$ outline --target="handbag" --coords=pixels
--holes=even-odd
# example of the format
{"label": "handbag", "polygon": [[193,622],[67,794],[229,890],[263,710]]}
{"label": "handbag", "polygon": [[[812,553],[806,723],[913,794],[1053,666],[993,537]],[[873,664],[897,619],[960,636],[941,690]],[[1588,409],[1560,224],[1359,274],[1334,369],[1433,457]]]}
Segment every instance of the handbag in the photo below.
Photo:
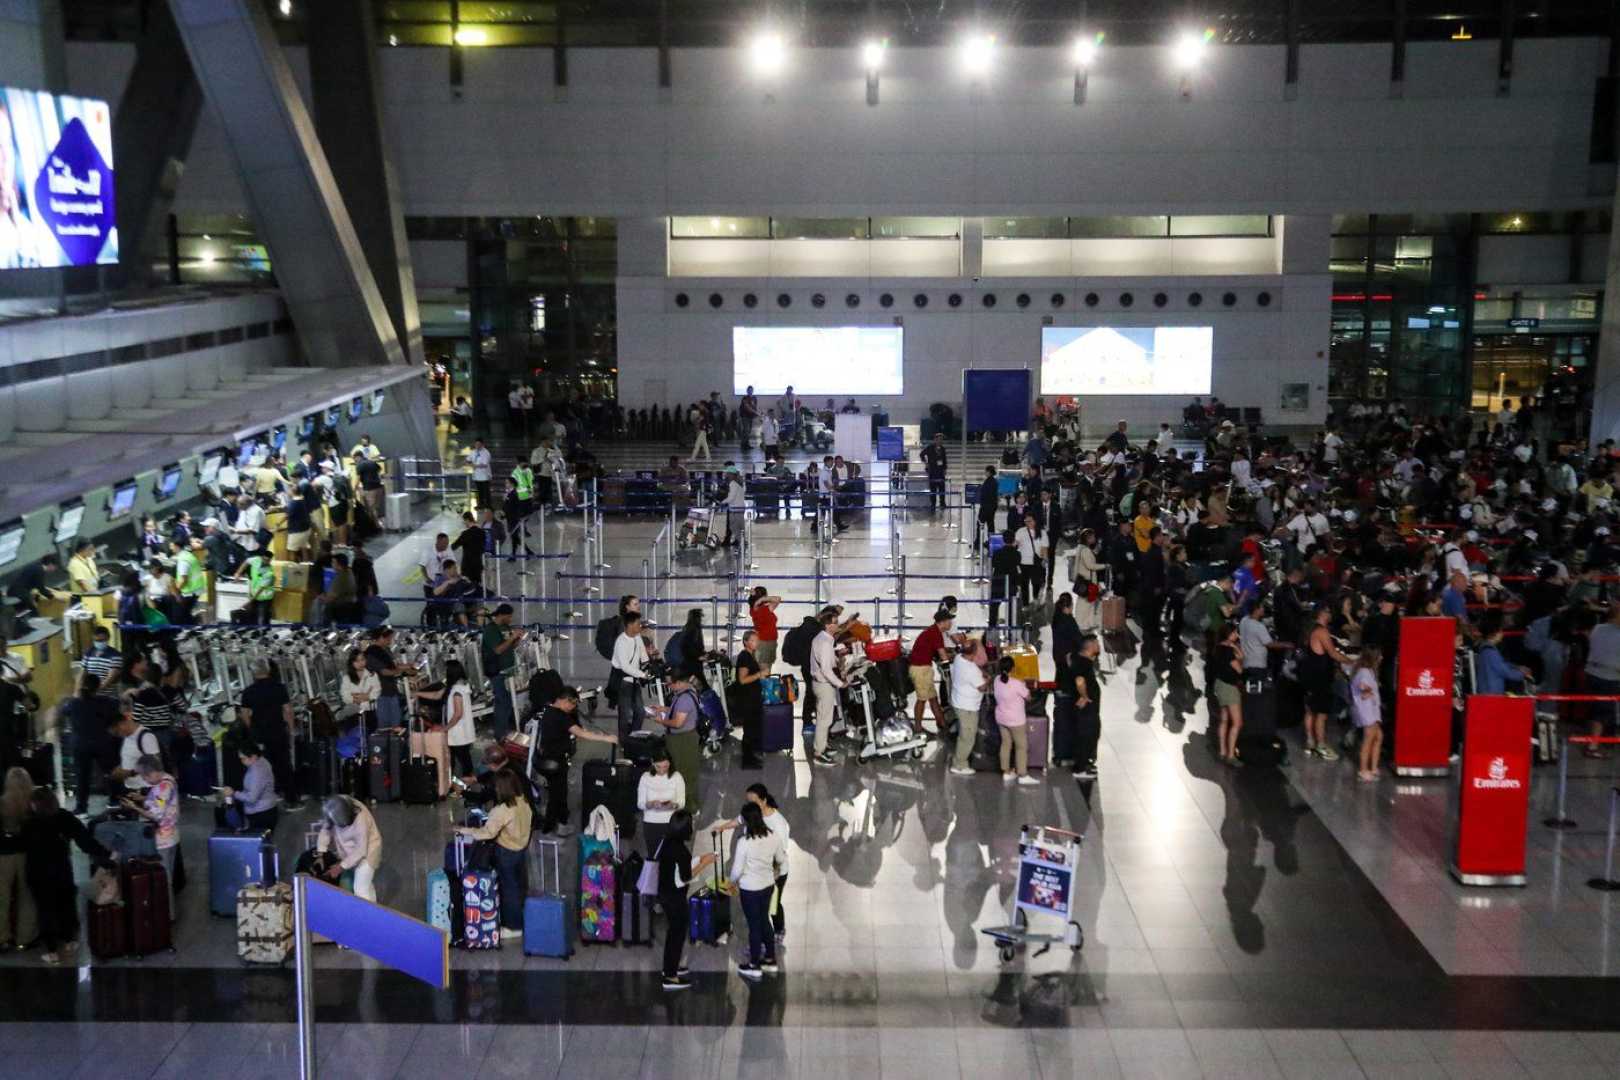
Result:
{"label": "handbag", "polygon": [[659,870],[658,858],[664,842],[660,840],[652,858],[644,863],[636,881],[636,889],[639,894],[650,897],[658,895],[659,890],[658,884]]}

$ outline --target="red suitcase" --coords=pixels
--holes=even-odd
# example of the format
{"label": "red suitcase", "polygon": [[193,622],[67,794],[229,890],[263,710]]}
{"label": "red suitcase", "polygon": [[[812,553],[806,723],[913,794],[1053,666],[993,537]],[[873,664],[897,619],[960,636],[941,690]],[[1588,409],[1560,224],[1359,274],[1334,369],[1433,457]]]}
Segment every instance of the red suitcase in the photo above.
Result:
{"label": "red suitcase", "polygon": [[98,959],[111,959],[124,956],[128,952],[127,915],[123,902],[106,904],[87,903],[87,938],[92,955]]}
{"label": "red suitcase", "polygon": [[144,956],[166,949],[173,951],[172,932],[167,876],[161,858],[132,858],[123,863],[122,888],[128,923],[128,952],[136,956]]}

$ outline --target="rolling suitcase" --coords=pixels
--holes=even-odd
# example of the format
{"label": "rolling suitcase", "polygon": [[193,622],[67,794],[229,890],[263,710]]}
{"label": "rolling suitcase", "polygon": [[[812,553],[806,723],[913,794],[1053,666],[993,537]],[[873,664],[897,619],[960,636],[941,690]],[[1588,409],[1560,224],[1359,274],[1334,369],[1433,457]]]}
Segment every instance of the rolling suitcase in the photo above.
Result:
{"label": "rolling suitcase", "polygon": [[639,772],[645,772],[651,769],[653,758],[666,751],[667,745],[664,737],[650,730],[643,730],[631,733],[624,746],[626,756]]}
{"label": "rolling suitcase", "polygon": [[1102,599],[1100,603],[1100,626],[1105,633],[1126,630],[1126,606],[1124,596],[1111,595]]}
{"label": "rolling suitcase", "polygon": [[403,802],[410,805],[433,805],[440,797],[438,782],[439,766],[435,759],[412,757],[402,765],[400,787]]}
{"label": "rolling suitcase", "polygon": [[977,771],[988,771],[999,772],[1001,767],[999,758],[1001,738],[999,725],[995,722],[993,696],[987,692],[981,705],[977,732],[969,760],[970,767]]}
{"label": "rolling suitcase", "polygon": [[297,789],[303,797],[324,798],[335,793],[340,766],[335,740],[328,738],[299,739],[295,743],[295,768]]}
{"label": "rolling suitcase", "polygon": [[140,857],[127,860],[122,865],[121,881],[128,924],[128,952],[141,957],[166,949],[173,951],[172,930],[167,874],[161,859]]}
{"label": "rolling suitcase", "polygon": [[56,748],[54,744],[43,742],[28,742],[21,747],[21,764],[35,785],[51,787],[56,784]]}
{"label": "rolling suitcase", "polygon": [[103,820],[94,825],[92,831],[94,838],[121,860],[136,857],[157,857],[155,827],[146,821],[116,818]]}
{"label": "rolling suitcase", "polygon": [[442,867],[435,867],[427,874],[426,893],[426,922],[438,929],[448,932],[452,932],[452,898],[450,877]]}
{"label": "rolling suitcase", "polygon": [[793,740],[794,707],[789,703],[763,705],[763,715],[761,729],[761,751],[767,753],[792,750]]}
{"label": "rolling suitcase", "polygon": [[1047,769],[1049,761],[1050,729],[1050,719],[1042,713],[1037,715],[1026,715],[1026,733],[1028,745],[1028,769]]}
{"label": "rolling suitcase", "polygon": [[124,956],[128,951],[128,917],[126,906],[122,901],[108,904],[89,903],[86,907],[86,931],[88,944],[93,956],[98,959],[111,959]]}
{"label": "rolling suitcase", "polygon": [[716,858],[713,881],[705,884],[700,891],[688,897],[688,929],[690,942],[714,945],[726,944],[731,926],[731,911],[730,898],[722,889],[724,854],[719,833],[712,833],[711,837]]}
{"label": "rolling suitcase", "polygon": [[591,812],[598,806],[606,806],[619,826],[622,840],[634,839],[637,816],[636,798],[640,772],[633,763],[614,760],[611,756],[608,761],[594,760],[586,762],[581,768],[581,828],[588,826]]}
{"label": "rolling suitcase", "polygon": [[359,756],[340,760],[338,787],[339,793],[360,800],[366,800],[368,792],[368,771],[367,762]]}
{"label": "rolling suitcase", "polygon": [[258,833],[224,833],[210,836],[208,842],[208,880],[211,914],[228,917],[237,915],[237,895],[243,887],[252,884],[273,884],[277,878],[277,853],[272,843],[270,832]]}
{"label": "rolling suitcase", "polygon": [[[528,851],[531,894],[524,901],[523,951],[526,956],[542,956],[565,959],[572,955],[573,939],[569,929],[568,907],[566,898],[562,894],[560,872],[560,842],[535,834]],[[547,892],[540,849],[549,847],[553,856],[553,871],[550,879],[554,891]]]}
{"label": "rolling suitcase", "polygon": [[195,798],[210,798],[214,793],[214,786],[219,783],[217,749],[212,742],[195,745],[192,755],[180,767],[177,781],[181,796]]}
{"label": "rolling suitcase", "polygon": [[293,951],[294,926],[292,887],[285,883],[269,882],[244,886],[237,895],[236,902],[238,958],[246,963],[284,964]]}
{"label": "rolling suitcase", "polygon": [[407,742],[402,732],[395,728],[372,733],[367,740],[367,782],[369,799],[373,804],[399,801],[401,795],[401,775],[406,756]]}
{"label": "rolling suitcase", "polygon": [[462,929],[461,946],[469,950],[498,950],[501,945],[499,917],[499,888],[496,872],[492,869],[476,868],[468,865],[467,852],[473,842],[459,835],[454,841],[459,869],[457,879],[459,887]]}
{"label": "rolling suitcase", "polygon": [[586,856],[587,838],[581,837],[579,932],[581,942],[586,944],[611,943],[617,939],[617,904],[619,892],[617,866],[617,840],[607,847],[597,846]]}
{"label": "rolling suitcase", "polygon": [[[451,763],[447,731],[442,729],[412,731],[409,736],[409,754],[411,761],[429,760],[435,764],[435,785],[438,799],[449,796],[450,787]],[[407,797],[406,802],[414,801]]]}
{"label": "rolling suitcase", "polygon": [[653,938],[646,898],[638,891],[637,884],[645,863],[640,853],[631,852],[620,864],[617,873],[619,890],[616,910],[618,940],[623,944],[653,945]]}

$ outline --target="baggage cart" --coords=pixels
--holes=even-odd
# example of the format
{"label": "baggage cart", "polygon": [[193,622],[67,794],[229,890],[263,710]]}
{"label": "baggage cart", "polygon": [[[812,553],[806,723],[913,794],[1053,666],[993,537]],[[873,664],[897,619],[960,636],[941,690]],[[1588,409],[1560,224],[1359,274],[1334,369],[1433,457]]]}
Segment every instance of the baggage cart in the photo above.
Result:
{"label": "baggage cart", "polygon": [[[1043,946],[1033,955],[1042,956],[1055,944],[1062,943],[1077,953],[1084,945],[1083,929],[1072,918],[1077,869],[1082,838],[1079,834],[1049,826],[1025,827],[1020,832],[1017,878],[1007,925],[980,929],[996,943],[1002,963],[1011,962],[1019,949],[1038,942]],[[1038,933],[1030,926],[1031,915],[1062,920],[1062,933]]]}

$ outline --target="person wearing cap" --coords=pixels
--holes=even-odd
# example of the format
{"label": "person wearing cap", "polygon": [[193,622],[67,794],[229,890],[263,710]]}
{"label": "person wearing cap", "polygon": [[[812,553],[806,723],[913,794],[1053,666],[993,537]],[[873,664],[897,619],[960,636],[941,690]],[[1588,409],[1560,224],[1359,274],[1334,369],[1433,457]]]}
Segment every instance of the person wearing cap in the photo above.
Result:
{"label": "person wearing cap", "polygon": [[178,622],[188,624],[198,621],[197,611],[200,604],[205,607],[209,584],[205,567],[205,546],[202,536],[191,535],[186,544],[177,556],[175,574],[178,593],[177,608]]}
{"label": "person wearing cap", "polygon": [[333,795],[323,801],[321,824],[316,843],[317,853],[331,852],[337,856],[324,875],[333,883],[338,882],[346,871],[353,871],[353,894],[376,903],[377,897],[373,879],[380,866],[383,845],[381,835],[373,816],[365,805],[347,795]]}
{"label": "person wearing cap", "polygon": [[526,628],[512,628],[513,607],[506,602],[497,607],[481,632],[480,645],[483,668],[490,681],[494,698],[492,725],[494,735],[498,742],[512,730],[514,722],[512,693],[509,680],[516,663],[516,648],[528,634]]}

